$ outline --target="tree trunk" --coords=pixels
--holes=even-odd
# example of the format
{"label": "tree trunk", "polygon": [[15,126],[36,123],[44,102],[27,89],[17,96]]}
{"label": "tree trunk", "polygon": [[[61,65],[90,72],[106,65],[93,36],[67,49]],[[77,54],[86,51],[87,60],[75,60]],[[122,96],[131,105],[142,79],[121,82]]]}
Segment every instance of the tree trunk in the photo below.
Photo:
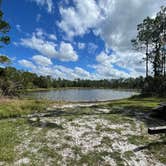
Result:
{"label": "tree trunk", "polygon": [[149,52],[148,48],[149,50],[148,46],[148,42],[147,41],[146,48],[146,77],[148,77],[148,66],[149,56],[148,58],[149,54]]}

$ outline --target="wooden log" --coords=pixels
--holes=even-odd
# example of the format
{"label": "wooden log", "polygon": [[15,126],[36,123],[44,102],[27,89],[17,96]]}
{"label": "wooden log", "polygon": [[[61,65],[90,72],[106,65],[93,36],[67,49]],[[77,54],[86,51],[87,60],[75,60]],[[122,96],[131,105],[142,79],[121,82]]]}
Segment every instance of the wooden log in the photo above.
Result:
{"label": "wooden log", "polygon": [[157,127],[154,127],[148,128],[148,132],[150,135],[162,133],[166,133],[166,126],[161,126]]}

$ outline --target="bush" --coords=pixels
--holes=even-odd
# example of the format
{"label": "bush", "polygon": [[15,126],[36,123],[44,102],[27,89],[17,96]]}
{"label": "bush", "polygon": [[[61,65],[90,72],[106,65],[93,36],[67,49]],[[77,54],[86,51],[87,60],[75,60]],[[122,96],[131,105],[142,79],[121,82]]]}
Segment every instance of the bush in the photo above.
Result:
{"label": "bush", "polygon": [[164,76],[159,76],[157,77],[148,77],[145,79],[144,86],[142,90],[142,94],[146,96],[153,96],[166,97],[166,77]]}

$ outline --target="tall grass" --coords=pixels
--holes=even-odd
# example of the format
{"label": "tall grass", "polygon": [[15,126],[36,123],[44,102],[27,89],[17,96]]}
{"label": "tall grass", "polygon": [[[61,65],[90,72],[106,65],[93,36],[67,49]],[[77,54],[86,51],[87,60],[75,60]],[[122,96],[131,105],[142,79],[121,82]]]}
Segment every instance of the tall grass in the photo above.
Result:
{"label": "tall grass", "polygon": [[20,99],[0,99],[0,119],[12,117],[20,117],[20,116],[32,113],[45,111],[46,109],[52,102],[44,100],[36,100]]}

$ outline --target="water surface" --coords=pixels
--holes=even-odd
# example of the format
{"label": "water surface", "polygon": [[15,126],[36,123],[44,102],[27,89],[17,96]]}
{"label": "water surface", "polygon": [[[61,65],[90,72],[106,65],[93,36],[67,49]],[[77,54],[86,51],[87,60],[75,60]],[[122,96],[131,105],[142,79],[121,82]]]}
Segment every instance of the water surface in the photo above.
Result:
{"label": "water surface", "polygon": [[56,101],[69,101],[76,102],[81,101],[79,102],[89,101],[93,102],[94,101],[105,101],[110,100],[121,99],[131,97],[131,96],[136,94],[136,92],[130,91],[115,90],[109,89],[63,89],[59,90],[43,91],[34,92],[30,92],[27,97],[31,97],[37,99],[46,99]]}

